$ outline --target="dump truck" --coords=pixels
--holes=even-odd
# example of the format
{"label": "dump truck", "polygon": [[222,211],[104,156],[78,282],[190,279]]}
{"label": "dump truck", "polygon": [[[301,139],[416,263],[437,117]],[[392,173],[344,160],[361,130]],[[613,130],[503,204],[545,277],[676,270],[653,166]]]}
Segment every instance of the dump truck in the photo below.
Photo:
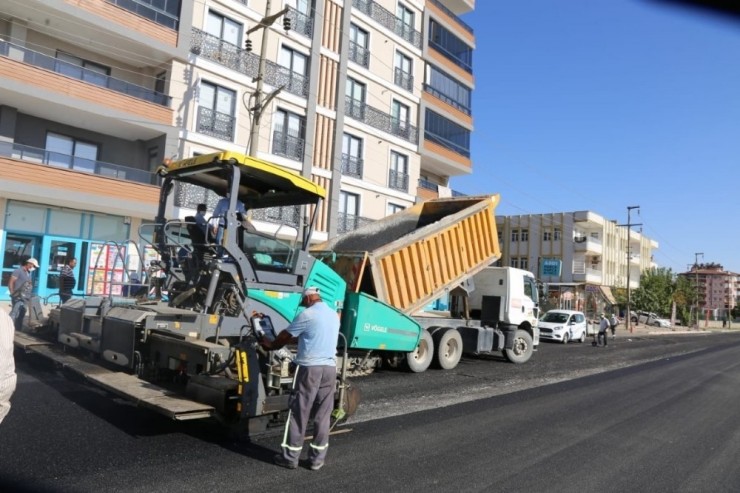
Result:
{"label": "dump truck", "polygon": [[[352,374],[368,373],[382,364],[393,366],[404,365],[414,372],[424,371],[433,363],[444,370],[456,367],[463,353],[484,354],[501,351],[510,362],[525,363],[539,343],[537,283],[531,273],[511,268],[491,269],[490,265],[500,258],[495,219],[495,208],[500,199],[499,195],[488,196],[446,198],[426,201],[315,246],[311,252],[342,276],[347,284],[348,292],[344,315],[347,319],[345,335],[349,343]],[[361,301],[368,298],[381,300],[410,316],[424,328],[410,353],[395,351],[385,344],[390,331],[384,326],[352,323],[352,317],[362,312]],[[424,307],[439,297],[448,297],[455,308],[451,313],[441,314],[424,311]],[[500,273],[494,290],[490,285],[475,291],[473,278],[482,272],[480,280],[494,272]],[[479,304],[477,319],[468,311],[468,297],[473,291]],[[414,334],[408,333],[410,343]]]}
{"label": "dump truck", "polygon": [[[356,230],[309,251],[314,228],[326,191],[313,182],[271,163],[232,152],[220,152],[170,163],[157,170],[162,182],[157,215],[152,224],[143,225],[139,235],[153,246],[160,258],[150,266],[165,276],[150,274],[146,282],[110,279],[111,295],[92,295],[70,300],[52,311],[39,334],[17,333],[16,345],[54,360],[109,391],[178,421],[214,417],[256,434],[282,423],[286,418],[291,385],[292,350],[264,351],[258,342],[264,333],[279,334],[300,311],[301,293],[306,286],[318,286],[323,300],[340,313],[341,323],[334,419],[337,423],[352,414],[359,399],[347,376],[369,371],[382,363],[423,371],[428,367],[436,350],[441,368],[454,368],[463,350],[474,353],[502,350],[514,362],[525,362],[538,341],[535,318],[513,325],[504,319],[472,320],[465,315],[446,318],[425,316],[420,312],[429,301],[450,293],[466,299],[470,278],[499,256],[494,217],[498,196],[436,200],[421,204],[372,225],[371,229]],[[178,199],[211,191],[229,202],[223,216],[210,218],[203,229],[193,217],[167,218],[174,196]],[[302,217],[267,234],[252,227],[247,217],[289,217]],[[355,249],[360,237],[365,250],[359,258]],[[131,251],[123,245],[114,251]]]}

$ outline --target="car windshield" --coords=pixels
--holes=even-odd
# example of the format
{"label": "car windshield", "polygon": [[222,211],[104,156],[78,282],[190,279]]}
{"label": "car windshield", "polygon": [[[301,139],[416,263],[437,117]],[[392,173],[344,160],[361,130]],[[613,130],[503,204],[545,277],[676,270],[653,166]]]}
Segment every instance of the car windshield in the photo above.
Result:
{"label": "car windshield", "polygon": [[557,312],[549,312],[545,314],[542,320],[543,322],[560,323],[564,323],[568,320],[569,316],[568,314]]}

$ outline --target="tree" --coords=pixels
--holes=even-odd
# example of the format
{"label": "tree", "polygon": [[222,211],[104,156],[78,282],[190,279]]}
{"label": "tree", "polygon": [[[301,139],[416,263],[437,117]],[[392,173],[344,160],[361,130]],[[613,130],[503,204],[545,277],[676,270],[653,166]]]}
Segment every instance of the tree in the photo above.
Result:
{"label": "tree", "polygon": [[693,284],[684,276],[674,277],[671,269],[660,268],[647,270],[641,275],[640,287],[633,292],[632,297],[634,309],[653,312],[663,316],[671,316],[673,302],[676,304],[676,314],[678,319],[688,322],[690,317],[690,308],[693,302],[695,294]]}

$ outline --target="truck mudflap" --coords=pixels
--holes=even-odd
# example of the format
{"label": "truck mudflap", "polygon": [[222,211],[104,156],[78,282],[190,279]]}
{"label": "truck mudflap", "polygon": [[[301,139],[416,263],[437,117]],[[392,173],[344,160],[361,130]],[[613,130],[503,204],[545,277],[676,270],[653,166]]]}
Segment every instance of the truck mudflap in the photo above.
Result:
{"label": "truck mudflap", "polygon": [[171,419],[181,421],[214,417],[215,410],[212,406],[179,397],[176,393],[160,387],[127,373],[112,371],[97,365],[86,362],[55,347],[49,342],[25,333],[15,333],[15,345],[27,352],[38,354],[80,375],[95,385],[109,391],[137,404],[138,406],[152,410]]}

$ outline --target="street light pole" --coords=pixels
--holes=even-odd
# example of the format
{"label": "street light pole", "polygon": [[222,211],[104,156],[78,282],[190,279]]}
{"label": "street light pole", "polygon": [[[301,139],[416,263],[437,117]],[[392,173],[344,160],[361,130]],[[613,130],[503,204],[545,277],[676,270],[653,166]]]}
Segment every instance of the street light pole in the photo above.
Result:
{"label": "street light pole", "polygon": [[[247,36],[260,29],[264,29],[262,37],[258,69],[258,73],[255,79],[256,85],[255,91],[253,94],[253,106],[248,109],[252,112],[252,119],[250,131],[248,155],[253,156],[257,156],[259,145],[259,133],[262,113],[267,104],[283,89],[281,87],[272,92],[263,102],[262,95],[266,66],[267,36],[269,31],[269,27],[280,17],[286,14],[289,10],[287,6],[276,14],[270,15],[271,5],[271,0],[266,0],[265,15],[259,23],[246,32]],[[289,20],[285,25],[286,31],[290,28]]]}
{"label": "street light pole", "polygon": [[696,328],[698,331],[699,325],[699,270],[698,257],[700,256],[704,257],[703,252],[695,252],[695,262],[694,266],[695,272],[695,312]]}
{"label": "street light pole", "polygon": [[631,268],[630,264],[631,258],[631,250],[630,245],[631,227],[642,223],[636,224],[631,223],[631,211],[635,209],[639,212],[640,206],[627,206],[628,221],[626,225],[627,229],[627,306],[626,319],[630,333],[634,332],[631,320],[631,288],[630,284],[631,280]]}

